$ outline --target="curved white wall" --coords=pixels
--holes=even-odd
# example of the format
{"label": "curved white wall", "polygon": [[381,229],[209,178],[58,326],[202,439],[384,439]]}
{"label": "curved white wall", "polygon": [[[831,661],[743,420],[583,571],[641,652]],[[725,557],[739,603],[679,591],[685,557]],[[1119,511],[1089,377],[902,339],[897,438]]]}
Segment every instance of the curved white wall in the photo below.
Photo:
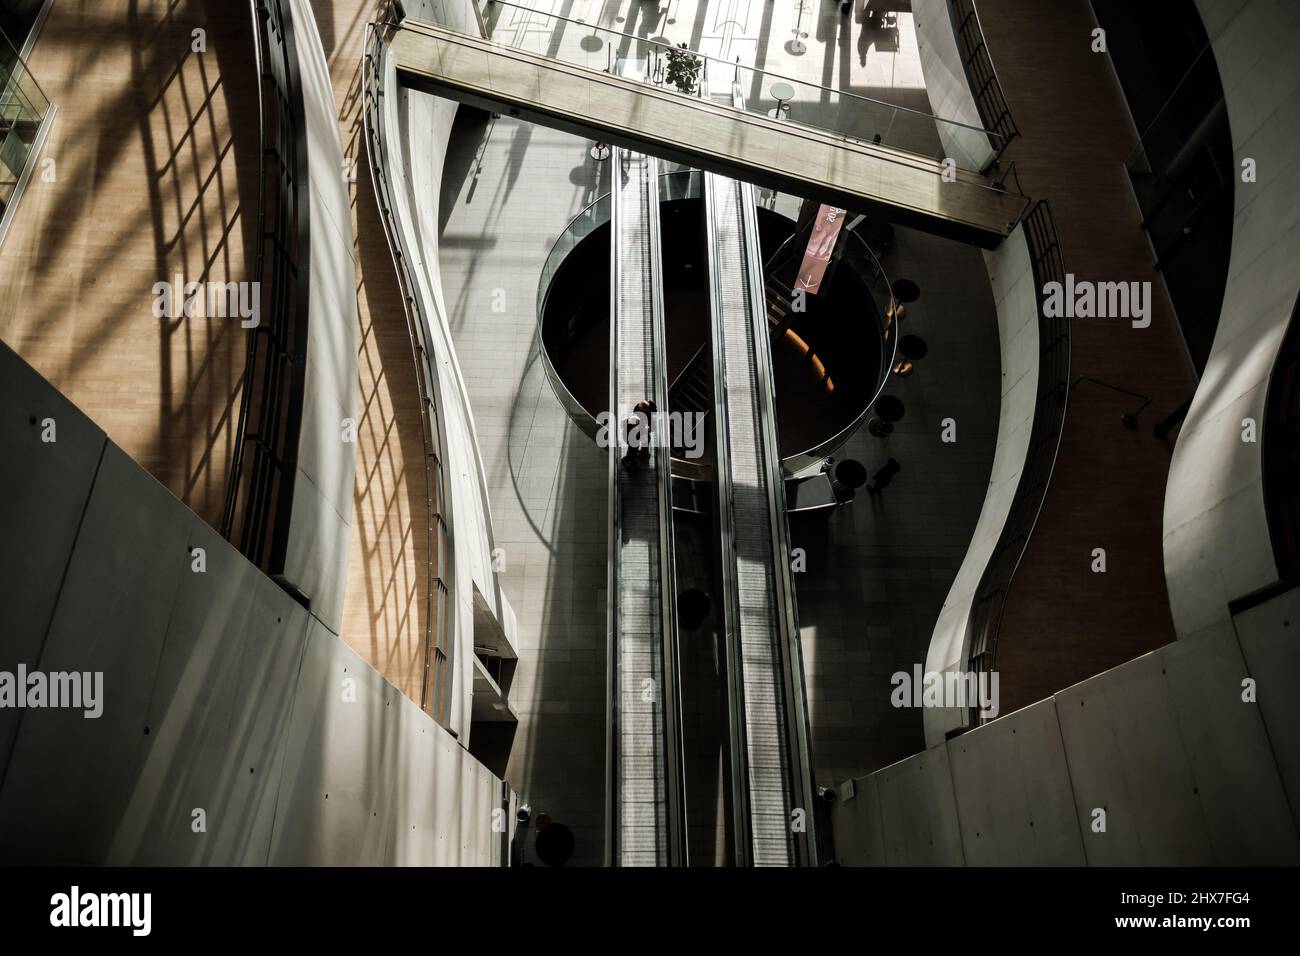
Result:
{"label": "curved white wall", "polygon": [[344,420],[356,421],[359,396],[356,337],[357,324],[356,289],[350,203],[344,179],[344,159],[330,77],[309,0],[292,0],[293,27],[303,95],[309,170],[308,191],[310,223],[308,353],[294,495],[284,577],[310,599],[312,611],[333,633],[339,634],[346,584],[347,556],[351,530],[357,444],[344,440]]}
{"label": "curved white wall", "polygon": [[[969,547],[942,608],[928,650],[925,665],[926,672],[954,672],[967,670],[967,626],[975,593],[1006,522],[1025,464],[1031,435],[1037,395],[1039,364],[1038,296],[1023,224],[994,251],[984,253],[996,304],[1003,376],[998,434],[988,490]],[[963,708],[925,708],[924,723],[927,746],[940,744],[948,731],[966,726],[967,716]]]}
{"label": "curved white wall", "polygon": [[[1197,0],[1223,83],[1237,169],[1231,257],[1221,316],[1208,363],[1177,441],[1169,473],[1164,510],[1164,561],[1175,630],[1180,638],[1229,623],[1228,603],[1277,582],[1263,497],[1261,444],[1242,441],[1243,419],[1253,419],[1261,433],[1269,376],[1300,290],[1300,191],[1294,178],[1294,158],[1300,150],[1300,72],[1295,65],[1295,49],[1300,43],[1300,4],[1251,0]],[[1248,157],[1257,161],[1257,182],[1242,183],[1239,164]]]}
{"label": "curved white wall", "polygon": [[963,127],[941,122],[937,124],[940,140],[948,156],[964,169],[981,170],[992,160],[995,151],[986,133],[964,69],[947,0],[912,0],[913,18],[926,90],[933,115],[967,125]]}
{"label": "curved white wall", "polygon": [[[988,489],[971,541],[938,617],[924,664],[926,673],[966,672],[969,664],[968,624],[976,592],[1008,518],[1028,453],[1037,396],[1039,360],[1038,296],[1023,224],[995,250],[984,254],[996,304],[1003,376],[998,434]],[[926,88],[934,114],[974,126],[975,130],[941,123],[937,124],[944,150],[964,168],[982,169],[994,154],[982,123],[964,71],[947,0],[914,0],[913,12]],[[968,726],[969,714],[964,708],[927,707],[922,714],[927,747],[939,746],[948,732]]]}
{"label": "curved white wall", "polygon": [[[514,614],[500,589],[493,566],[492,519],[471,407],[452,341],[438,262],[439,205],[443,163],[458,104],[400,87],[390,63],[384,63],[383,135],[387,146],[387,176],[397,227],[428,326],[422,332],[433,361],[433,386],[442,441],[445,497],[444,516],[452,535],[453,566],[448,585],[455,606],[454,633],[455,656],[451,729],[466,740],[471,723],[476,593],[497,621],[507,643],[513,646],[515,630]],[[459,29],[478,30],[469,5],[449,5],[448,16],[459,10]],[[411,15],[428,15],[427,4],[409,6]]]}

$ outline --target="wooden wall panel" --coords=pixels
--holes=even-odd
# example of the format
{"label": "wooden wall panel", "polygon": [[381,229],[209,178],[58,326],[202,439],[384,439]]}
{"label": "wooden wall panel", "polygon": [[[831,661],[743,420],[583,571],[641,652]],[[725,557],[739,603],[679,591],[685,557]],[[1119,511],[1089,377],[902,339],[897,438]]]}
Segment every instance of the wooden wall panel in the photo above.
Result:
{"label": "wooden wall panel", "polygon": [[[53,159],[51,182],[37,172],[22,199],[0,257],[0,336],[108,433],[109,437],[210,524],[220,521],[237,414],[246,337],[236,318],[156,318],[152,312],[154,283],[182,274],[186,280],[223,282],[247,280],[256,220],[257,170],[256,77],[247,4],[216,0],[63,0],[54,4],[29,59],[30,70],[59,109],[39,162]],[[206,52],[193,51],[194,29],[205,30]]]}
{"label": "wooden wall panel", "polygon": [[[1152,325],[1142,330],[1118,319],[1076,319],[1073,323],[1073,378],[1087,377],[1153,397],[1134,432],[1121,426],[1120,415],[1136,410],[1141,401],[1086,380],[1074,387],[1056,471],[1035,531],[1009,597],[998,650],[1003,714],[1174,640],[1163,571],[1162,510],[1172,442],[1153,438],[1151,427],[1190,396],[1196,384],[1170,302],[1143,231],[1123,163],[1138,139],[1108,57],[1090,51],[1091,31],[1096,25],[1087,0],[983,0],[979,6],[988,46],[1023,138],[1014,141],[1002,163],[1013,160],[1027,195],[1052,200],[1067,269],[1078,278],[1099,281],[1151,281],[1153,290]],[[1107,573],[1090,571],[1092,549],[1106,548]]]}

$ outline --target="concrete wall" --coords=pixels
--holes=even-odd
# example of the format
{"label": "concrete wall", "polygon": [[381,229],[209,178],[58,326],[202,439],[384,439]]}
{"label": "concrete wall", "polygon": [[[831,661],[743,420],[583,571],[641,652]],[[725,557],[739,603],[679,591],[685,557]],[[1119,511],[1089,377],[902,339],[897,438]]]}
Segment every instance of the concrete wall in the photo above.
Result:
{"label": "concrete wall", "polygon": [[[501,591],[493,565],[492,518],[471,407],[448,324],[438,260],[440,198],[443,164],[458,104],[399,87],[391,65],[385,65],[383,130],[388,180],[399,237],[427,323],[421,334],[431,356],[444,477],[444,516],[451,534],[454,564],[447,584],[454,603],[454,669],[451,729],[467,741],[471,722],[475,590],[499,625],[505,642],[514,649],[515,616]],[[472,32],[472,7],[450,4],[446,9],[447,25]],[[438,12],[428,2],[408,5],[409,15],[434,18]]]}
{"label": "concrete wall", "polygon": [[937,128],[946,156],[954,159],[960,168],[981,170],[992,161],[995,150],[986,133],[964,69],[947,0],[912,0],[912,11],[926,90],[933,115],[965,126],[939,122]]}
{"label": "concrete wall", "polygon": [[351,208],[346,186],[344,157],[328,68],[309,0],[291,0],[293,27],[304,99],[309,176],[307,187],[310,222],[309,277],[309,330],[304,402],[285,573],[285,578],[310,598],[313,613],[335,634],[339,633],[346,586],[347,552],[353,515],[353,489],[356,461],[356,440],[344,441],[344,421],[358,418],[356,275],[354,270]]}
{"label": "concrete wall", "polygon": [[[501,784],[443,730],[150,476],[8,348],[0,351],[0,527],[0,670],[103,672],[103,713],[88,720],[82,710],[0,708],[0,860],[85,864],[488,864],[500,858],[492,814],[501,799]],[[41,441],[46,419],[54,419],[56,442]],[[193,548],[204,548],[205,568],[196,573]],[[203,810],[206,828],[195,833],[195,810]]]}
{"label": "concrete wall", "polygon": [[[1300,707],[1292,690],[1300,660],[1293,629],[1300,626],[1300,591],[1294,591],[1239,618],[1234,628],[1176,642],[875,773],[842,784],[833,814],[837,860],[846,865],[1294,865],[1300,862],[1300,817]],[[1255,698],[1243,700],[1246,677],[1255,680]],[[1105,831],[1096,830],[1098,808],[1105,813]]]}
{"label": "concrete wall", "polygon": [[[996,305],[1002,368],[1001,403],[997,440],[989,485],[971,543],[939,615],[924,663],[926,672],[966,671],[968,658],[967,625],[975,593],[1006,522],[1025,463],[1033,422],[1038,382],[1039,351],[1037,291],[1023,225],[994,251],[984,253]],[[948,731],[965,725],[966,715],[962,708],[926,709],[924,720],[927,746],[941,742]]]}
{"label": "concrete wall", "polygon": [[1300,85],[1293,52],[1300,39],[1300,5],[1262,0],[1197,0],[1222,80],[1238,173],[1243,159],[1256,160],[1257,182],[1235,182],[1232,250],[1222,312],[1209,360],[1175,447],[1167,484],[1163,527],[1164,561],[1175,628],[1180,638],[1228,624],[1228,603],[1277,581],[1263,497],[1261,443],[1242,442],[1243,419],[1253,419],[1261,433],[1269,378],[1300,289],[1300,192],[1292,174],[1293,159],[1300,146],[1300,112],[1295,107]]}

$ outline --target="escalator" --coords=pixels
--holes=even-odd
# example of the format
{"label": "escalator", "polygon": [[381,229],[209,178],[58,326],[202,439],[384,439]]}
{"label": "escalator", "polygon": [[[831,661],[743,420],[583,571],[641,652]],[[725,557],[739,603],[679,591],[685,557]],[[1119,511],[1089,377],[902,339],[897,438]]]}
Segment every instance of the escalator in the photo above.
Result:
{"label": "escalator", "polygon": [[709,173],[705,183],[712,331],[716,508],[725,643],[730,746],[728,765],[731,839],[736,865],[782,866],[815,864],[811,777],[805,697],[790,569],[784,483],[778,447],[771,355],[771,323],[759,247],[757,216],[752,186]]}
{"label": "escalator", "polygon": [[[684,792],[675,601],[670,455],[660,422],[667,422],[670,401],[665,364],[657,162],[651,157],[618,149],[613,152],[611,287],[609,466],[609,608],[606,835],[607,864],[619,866],[685,865]],[[647,436],[625,427],[639,402],[652,401],[659,414]]]}

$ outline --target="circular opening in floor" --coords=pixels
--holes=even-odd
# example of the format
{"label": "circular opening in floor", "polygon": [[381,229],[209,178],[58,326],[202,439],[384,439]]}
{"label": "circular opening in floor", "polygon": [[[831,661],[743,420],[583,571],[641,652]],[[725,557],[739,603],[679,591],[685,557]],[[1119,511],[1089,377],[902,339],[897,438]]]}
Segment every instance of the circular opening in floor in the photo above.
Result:
{"label": "circular opening in floor", "polygon": [[[888,373],[892,348],[882,330],[881,312],[888,306],[873,299],[873,289],[888,288],[877,263],[857,236],[847,237],[844,255],[816,295],[804,295],[804,311],[790,308],[790,292],[803,251],[789,243],[797,227],[791,217],[760,207],[758,221],[765,275],[781,455],[786,462],[811,453],[828,454],[860,424]],[[609,405],[610,259],[609,197],[605,196],[574,220],[552,253],[540,298],[542,346],[556,392],[576,422],[592,435],[595,420]],[[703,411],[704,432],[697,465],[708,466],[711,457],[713,396],[707,252],[703,201],[695,190],[666,175],[660,203],[663,293],[670,411]]]}

